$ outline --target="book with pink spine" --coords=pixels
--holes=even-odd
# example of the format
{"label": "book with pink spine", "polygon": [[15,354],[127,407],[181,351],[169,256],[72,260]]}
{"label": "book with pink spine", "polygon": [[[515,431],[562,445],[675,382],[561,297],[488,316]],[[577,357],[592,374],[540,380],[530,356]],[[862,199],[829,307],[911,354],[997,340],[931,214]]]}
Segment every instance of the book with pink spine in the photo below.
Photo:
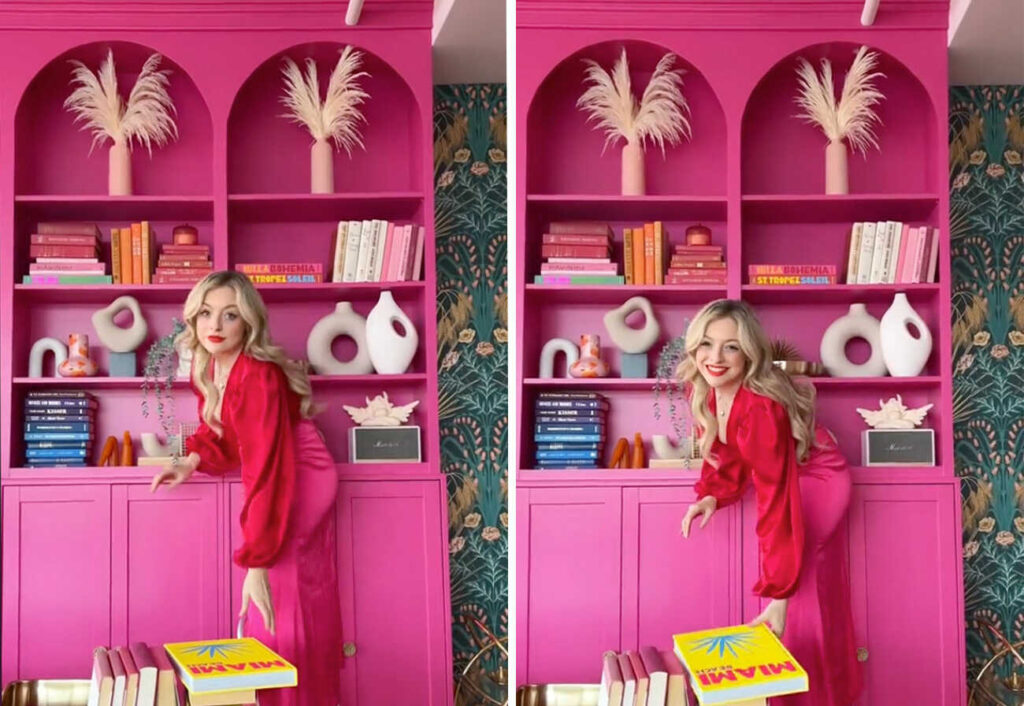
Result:
{"label": "book with pink spine", "polygon": [[87,704],[91,706],[111,706],[113,694],[114,678],[106,648],[97,646],[93,654],[93,667]]}
{"label": "book with pink spine", "polygon": [[392,276],[392,259],[394,258],[396,233],[400,232],[401,226],[397,226],[392,222],[387,222],[387,229],[384,238],[384,246],[382,260],[382,265],[380,271],[379,281],[393,281]]}
{"label": "book with pink spine", "polygon": [[649,685],[649,676],[638,651],[632,650],[627,650],[626,654],[633,669],[636,680],[636,704],[647,704],[647,697]]}
{"label": "book with pink spine", "polygon": [[666,706],[690,706],[689,691],[685,671],[679,659],[673,651],[662,650],[661,654],[667,674],[667,683]]}
{"label": "book with pink spine", "polygon": [[139,675],[136,702],[136,706],[155,706],[158,672],[157,666],[147,645],[142,642],[135,642],[129,648],[133,660]]}
{"label": "book with pink spine", "polygon": [[635,706],[636,702],[637,686],[637,679],[632,667],[632,663],[626,654],[619,654],[616,657],[623,682],[623,693],[622,700],[623,706]]}
{"label": "book with pink spine", "polygon": [[417,230],[411,270],[408,279],[411,281],[419,281],[422,276],[423,255],[424,245],[424,237],[425,231],[423,226],[419,226]]}
{"label": "book with pink spine", "polygon": [[139,680],[139,672],[135,664],[134,660],[128,647],[118,647],[116,650],[121,659],[126,675],[126,682],[124,694],[124,706],[135,706],[136,704]]}
{"label": "book with pink spine", "polygon": [[639,651],[640,657],[649,678],[647,702],[648,706],[666,706],[667,698],[668,674],[664,660],[658,649],[650,645],[641,647]]}
{"label": "book with pink spine", "polygon": [[184,706],[184,688],[177,679],[174,668],[166,652],[161,645],[148,647],[157,670],[156,706]]}
{"label": "book with pink spine", "polygon": [[114,679],[114,684],[111,702],[112,706],[125,706],[126,672],[124,665],[120,656],[116,649],[108,649],[107,654]]}
{"label": "book with pink spine", "polygon": [[598,706],[623,706],[623,690],[624,686],[621,671],[618,665],[617,655],[610,650],[604,654]]}

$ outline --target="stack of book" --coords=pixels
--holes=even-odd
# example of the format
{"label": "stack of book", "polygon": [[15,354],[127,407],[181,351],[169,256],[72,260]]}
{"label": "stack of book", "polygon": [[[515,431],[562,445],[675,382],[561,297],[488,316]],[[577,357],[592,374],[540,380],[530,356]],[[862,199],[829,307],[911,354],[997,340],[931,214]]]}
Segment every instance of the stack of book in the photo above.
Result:
{"label": "stack of book", "polygon": [[240,263],[235,265],[236,270],[248,276],[254,285],[269,284],[310,284],[323,282],[323,263]]}
{"label": "stack of book", "polygon": [[153,261],[155,257],[155,237],[148,221],[136,222],[127,227],[111,229],[111,269],[114,284],[148,284],[152,282]]}
{"label": "stack of book", "polygon": [[93,665],[87,704],[101,706],[125,705],[142,706],[185,706],[184,692],[175,675],[174,669],[164,649],[158,646],[150,646],[142,642],[135,642],[129,647],[104,648],[98,646],[93,653]]}
{"label": "stack of book", "polygon": [[84,467],[90,465],[95,434],[95,418],[97,403],[95,396],[88,392],[79,390],[28,391],[24,402],[24,439],[26,446],[26,467]]}
{"label": "stack of book", "polygon": [[824,285],[836,283],[836,267],[832,265],[761,264],[753,264],[748,266],[748,278],[750,284],[759,285],[801,286],[810,285]]}
{"label": "stack of book", "polygon": [[625,229],[623,235],[623,260],[627,285],[665,285],[665,259],[667,234],[661,221],[656,221],[639,227]]}
{"label": "stack of book", "polygon": [[542,261],[540,272],[535,278],[535,284],[578,285],[593,285],[624,284],[624,278],[619,275],[618,263],[613,261],[611,255],[612,230],[607,223],[584,221],[558,221],[549,224],[548,232],[543,234],[541,251]]}
{"label": "stack of book", "polygon": [[339,221],[332,240],[330,256],[332,282],[376,282],[417,281],[421,278],[425,232],[423,227],[410,224],[398,224],[384,220]]}
{"label": "stack of book", "polygon": [[161,248],[153,280],[153,284],[194,284],[212,272],[212,265],[209,245],[199,244],[163,244]]}
{"label": "stack of book", "polygon": [[599,703],[611,706],[630,706],[642,704],[649,706],[688,706],[692,703],[697,704],[695,700],[691,702],[691,693],[688,687],[685,672],[678,658],[671,651],[664,651],[652,646],[645,646],[637,650],[629,650],[620,654],[611,651],[604,653],[600,689]]}
{"label": "stack of book", "polygon": [[535,423],[536,469],[572,468],[589,469],[602,467],[606,434],[606,418],[609,405],[605,396],[595,392],[573,391],[539,392],[535,404]]}
{"label": "stack of book", "polygon": [[938,261],[939,229],[925,226],[913,227],[901,222],[881,221],[877,222],[860,222],[853,224],[849,244],[846,283],[851,284],[935,282]]}
{"label": "stack of book", "polygon": [[35,231],[30,237],[30,257],[29,274],[22,277],[25,284],[111,284],[112,278],[106,271],[106,264],[100,260],[99,229],[95,224],[75,222],[44,222],[37,224]]}
{"label": "stack of book", "polygon": [[722,245],[675,245],[665,280],[665,284],[676,285],[698,284],[721,285],[725,286],[727,273]]}

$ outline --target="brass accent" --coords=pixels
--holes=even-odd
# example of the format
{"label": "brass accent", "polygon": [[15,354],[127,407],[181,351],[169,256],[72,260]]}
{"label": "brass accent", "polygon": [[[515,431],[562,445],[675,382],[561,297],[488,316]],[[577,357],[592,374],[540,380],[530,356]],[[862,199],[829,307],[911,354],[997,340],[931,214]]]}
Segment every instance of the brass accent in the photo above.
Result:
{"label": "brass accent", "polygon": [[860,662],[866,662],[869,657],[869,653],[867,649],[862,647],[857,649],[857,660]]}
{"label": "brass accent", "polygon": [[343,655],[346,657],[353,657],[356,653],[356,645],[352,642],[347,642],[343,644]]}
{"label": "brass accent", "polygon": [[90,680],[29,680],[10,682],[3,691],[2,700],[3,706],[39,706],[43,705],[58,706],[83,706],[87,704]]}

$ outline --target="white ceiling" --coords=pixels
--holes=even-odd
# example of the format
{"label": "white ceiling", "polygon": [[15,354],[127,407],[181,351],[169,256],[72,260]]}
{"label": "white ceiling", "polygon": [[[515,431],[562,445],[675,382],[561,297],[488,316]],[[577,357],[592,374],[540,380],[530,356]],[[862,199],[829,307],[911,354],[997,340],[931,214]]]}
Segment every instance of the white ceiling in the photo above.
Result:
{"label": "white ceiling", "polygon": [[506,0],[435,0],[434,10],[433,51],[433,72],[435,84],[477,83],[504,83],[506,79]]}
{"label": "white ceiling", "polygon": [[1024,85],[1024,0],[953,0],[951,7],[949,38],[949,69],[951,85]]}
{"label": "white ceiling", "polygon": [[[951,0],[949,35],[950,85],[1024,84],[1024,0]],[[459,83],[505,82],[506,0],[435,0],[434,23],[434,82],[438,84]],[[885,0],[881,0],[879,13],[885,13]]]}

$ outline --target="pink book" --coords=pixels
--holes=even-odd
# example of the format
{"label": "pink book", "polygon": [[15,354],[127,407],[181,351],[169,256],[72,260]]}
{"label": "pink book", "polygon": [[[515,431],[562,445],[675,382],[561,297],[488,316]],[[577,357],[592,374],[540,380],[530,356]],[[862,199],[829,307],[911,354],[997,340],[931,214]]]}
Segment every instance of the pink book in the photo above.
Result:
{"label": "pink book", "polygon": [[425,231],[423,226],[419,226],[417,229],[413,254],[412,265],[409,278],[410,281],[419,281],[422,276],[422,267],[424,244],[424,239]]}
{"label": "pink book", "polygon": [[667,692],[665,706],[689,706],[687,679],[686,674],[680,661],[672,651],[662,650],[661,654],[667,674]]}
{"label": "pink book", "polygon": [[924,282],[927,272],[927,265],[930,259],[931,249],[931,241],[927,228],[923,227],[920,232],[920,244],[918,249],[915,267],[915,272],[913,281],[919,283]]}
{"label": "pink book", "polygon": [[547,233],[556,234],[604,235],[610,236],[612,232],[607,222],[593,221],[557,221],[550,223]]}
{"label": "pink book", "polygon": [[106,265],[99,263],[89,263],[34,263],[29,265],[29,272],[33,274],[38,273],[56,273],[65,272],[95,274],[105,274]]}
{"label": "pink book", "polygon": [[541,265],[540,272],[544,274],[558,272],[584,272],[614,275],[618,273],[618,264],[567,263],[546,263]]}
{"label": "pink book", "polygon": [[915,229],[904,223],[902,228],[895,268],[893,272],[892,282],[896,283],[903,282],[902,274],[909,246],[910,235]]}
{"label": "pink book", "polygon": [[620,654],[616,657],[624,685],[622,702],[623,706],[636,706],[637,680],[630,660],[626,654]]}
{"label": "pink book", "polygon": [[624,686],[621,671],[618,665],[617,655],[610,650],[604,654],[601,684],[601,694],[598,701],[601,706],[622,706],[623,692]]}
{"label": "pink book", "polygon": [[136,706],[136,702],[139,682],[139,672],[134,662],[129,648],[125,647],[118,647],[116,650],[121,659],[125,671],[126,679],[124,695],[124,706]]}
{"label": "pink book", "polygon": [[106,648],[99,647],[94,650],[93,659],[93,668],[88,699],[89,706],[111,706],[113,694],[114,678]]}
{"label": "pink book", "polygon": [[901,243],[901,250],[900,259],[897,268],[897,283],[910,283],[912,280],[912,265],[916,252],[918,237],[918,227],[911,227],[905,235]]}
{"label": "pink book", "polygon": [[396,231],[400,231],[401,226],[396,227],[393,222],[388,222],[385,236],[381,274],[379,281],[393,281],[392,274],[392,261],[395,251],[394,247],[396,235]]}
{"label": "pink book", "polygon": [[114,679],[114,685],[112,699],[112,706],[125,706],[126,671],[119,653],[114,649],[109,649],[107,653]]}
{"label": "pink book", "polygon": [[658,649],[652,646],[642,646],[639,651],[640,657],[649,678],[647,703],[651,706],[666,706],[668,672],[661,654]]}
{"label": "pink book", "polygon": [[411,251],[411,232],[412,226],[407,224],[395,231],[397,236],[396,243],[397,251],[393,265],[394,270],[393,275],[395,281],[404,281],[409,268],[408,261]]}
{"label": "pink book", "polygon": [[649,683],[649,677],[638,652],[634,650],[629,650],[625,653],[631,664],[636,680],[636,702],[637,706],[646,706]]}
{"label": "pink book", "polygon": [[129,648],[133,660],[139,674],[136,706],[155,706],[158,670],[150,651],[146,644],[142,642],[135,642]]}
{"label": "pink book", "polygon": [[940,236],[940,231],[937,227],[931,229],[931,250],[930,254],[926,281],[932,283],[937,282],[937,269],[938,255],[940,248],[939,238]]}
{"label": "pink book", "polygon": [[149,648],[154,663],[157,669],[157,679],[156,706],[184,706],[184,693],[180,694],[182,700],[179,700],[179,682],[169,658],[162,646],[157,645]]}

